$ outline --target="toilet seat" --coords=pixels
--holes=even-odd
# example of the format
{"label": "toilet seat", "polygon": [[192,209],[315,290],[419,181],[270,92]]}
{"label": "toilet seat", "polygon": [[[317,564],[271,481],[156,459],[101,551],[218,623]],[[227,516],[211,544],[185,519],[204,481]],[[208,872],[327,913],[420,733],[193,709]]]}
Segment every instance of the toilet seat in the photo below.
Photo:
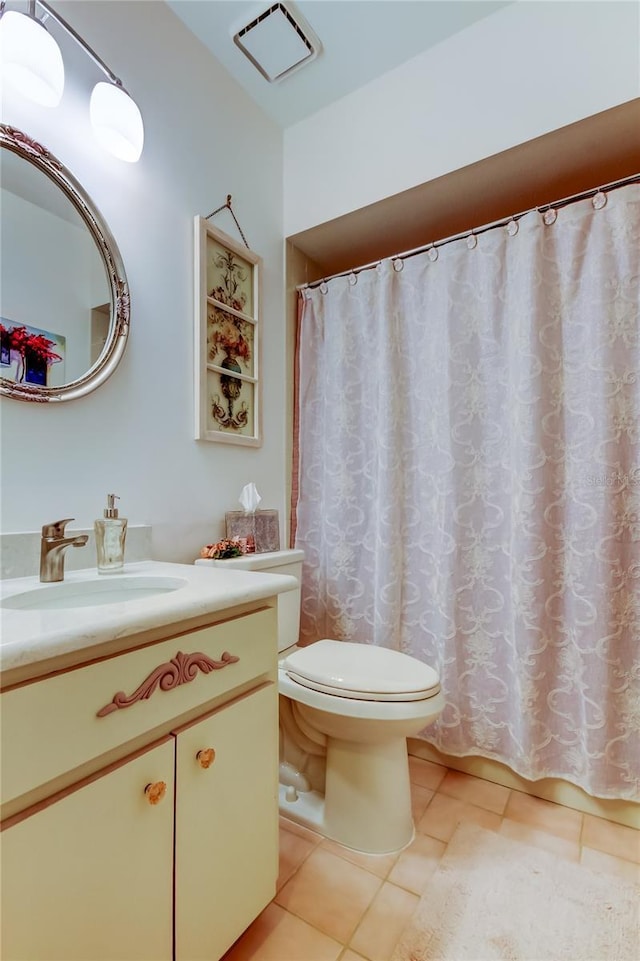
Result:
{"label": "toilet seat", "polygon": [[365,645],[328,639],[324,639],[295,651],[286,657],[282,665],[290,679],[303,686],[323,693],[360,700],[383,701],[412,701],[423,700],[436,695],[440,690],[439,676],[435,670],[417,659],[397,651]]}

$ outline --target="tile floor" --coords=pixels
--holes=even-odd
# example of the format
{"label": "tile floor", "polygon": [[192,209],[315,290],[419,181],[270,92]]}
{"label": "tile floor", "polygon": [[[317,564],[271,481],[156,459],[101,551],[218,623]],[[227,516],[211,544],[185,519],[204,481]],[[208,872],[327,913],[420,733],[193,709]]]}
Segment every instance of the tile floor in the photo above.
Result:
{"label": "tile floor", "polygon": [[228,952],[222,961],[387,961],[419,902],[419,898],[460,821],[469,821],[614,876],[640,881],[640,831],[570,809],[415,757],[409,757],[416,836],[412,844],[397,855],[371,856],[355,853],[281,817],[280,826],[280,872],[276,897]]}

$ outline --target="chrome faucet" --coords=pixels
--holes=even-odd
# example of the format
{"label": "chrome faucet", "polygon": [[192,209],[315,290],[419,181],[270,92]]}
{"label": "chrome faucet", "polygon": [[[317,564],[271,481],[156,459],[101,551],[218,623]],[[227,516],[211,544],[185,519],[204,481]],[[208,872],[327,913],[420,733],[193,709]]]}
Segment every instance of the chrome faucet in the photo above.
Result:
{"label": "chrome faucet", "polygon": [[68,546],[78,547],[85,546],[88,540],[88,535],[83,534],[72,537],[65,537],[65,525],[75,518],[67,518],[42,527],[41,551],[40,560],[40,581],[46,583],[64,581],[64,552]]}

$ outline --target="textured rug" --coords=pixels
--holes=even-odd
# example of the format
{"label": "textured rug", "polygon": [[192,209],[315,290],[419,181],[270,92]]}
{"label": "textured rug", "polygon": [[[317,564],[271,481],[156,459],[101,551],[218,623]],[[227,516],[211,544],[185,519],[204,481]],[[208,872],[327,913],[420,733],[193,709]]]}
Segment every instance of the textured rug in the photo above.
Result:
{"label": "textured rug", "polygon": [[549,853],[469,824],[460,824],[457,829],[414,914],[393,955],[392,961],[628,961],[640,959],[640,886],[593,871]]}

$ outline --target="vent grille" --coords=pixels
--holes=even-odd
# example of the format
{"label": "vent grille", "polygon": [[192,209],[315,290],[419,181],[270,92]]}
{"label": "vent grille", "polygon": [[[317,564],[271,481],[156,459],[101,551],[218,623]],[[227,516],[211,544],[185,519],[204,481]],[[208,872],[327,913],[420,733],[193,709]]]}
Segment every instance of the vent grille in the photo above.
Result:
{"label": "vent grille", "polygon": [[304,19],[281,2],[273,4],[248,24],[235,33],[233,38],[234,42],[268,82],[272,83],[283,79],[316,58],[321,48],[319,40]]}

